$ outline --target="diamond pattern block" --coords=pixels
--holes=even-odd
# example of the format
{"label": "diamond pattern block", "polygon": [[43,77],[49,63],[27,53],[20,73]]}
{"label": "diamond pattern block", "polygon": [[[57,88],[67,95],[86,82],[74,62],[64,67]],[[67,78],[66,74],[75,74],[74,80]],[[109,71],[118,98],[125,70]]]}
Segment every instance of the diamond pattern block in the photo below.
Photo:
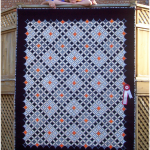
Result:
{"label": "diamond pattern block", "polygon": [[124,56],[126,52],[124,43],[126,34],[125,29],[125,20],[112,20],[90,20],[86,20],[72,21],[68,20],[54,21],[27,20],[26,33],[26,38],[25,63],[26,69],[24,82],[25,86],[24,113],[25,117],[24,132],[24,146],[36,146],[49,147],[53,146],[68,147],[75,146],[88,148],[89,147],[93,148],[96,146],[105,148],[109,147],[110,149],[114,147],[120,148],[125,144],[124,121],[125,115],[124,113],[125,109],[122,104],[123,85],[126,78],[124,74],[125,70]]}

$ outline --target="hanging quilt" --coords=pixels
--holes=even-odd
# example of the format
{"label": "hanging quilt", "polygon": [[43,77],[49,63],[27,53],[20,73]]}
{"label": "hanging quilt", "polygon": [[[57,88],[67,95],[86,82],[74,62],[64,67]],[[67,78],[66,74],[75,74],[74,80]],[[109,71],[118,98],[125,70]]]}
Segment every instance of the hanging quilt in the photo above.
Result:
{"label": "hanging quilt", "polygon": [[100,150],[133,150],[134,148],[134,65],[134,8],[58,8],[56,9],[18,9],[17,45],[16,60],[16,94],[15,98],[16,116],[16,131],[15,150],[49,150],[56,149],[71,150],[75,149]]}

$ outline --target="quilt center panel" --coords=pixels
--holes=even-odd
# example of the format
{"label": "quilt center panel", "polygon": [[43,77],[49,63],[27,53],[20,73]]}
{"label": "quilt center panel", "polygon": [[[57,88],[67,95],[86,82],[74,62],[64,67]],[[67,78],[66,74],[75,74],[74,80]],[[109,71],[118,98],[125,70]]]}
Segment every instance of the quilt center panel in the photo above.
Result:
{"label": "quilt center panel", "polygon": [[26,51],[25,64],[26,68],[25,79],[25,97],[24,101],[25,105],[24,120],[24,146],[48,146],[61,147],[65,146],[68,148],[71,146],[85,147],[86,149],[89,145],[92,148],[96,147],[110,148],[114,147],[118,148],[123,147],[125,141],[124,139],[125,135],[124,131],[125,117],[124,113],[125,109],[122,103],[125,79],[125,55],[125,35],[127,34],[125,31],[125,20],[106,20],[87,20],[89,19],[76,21],[64,20],[60,21],[56,20],[53,21],[27,20],[26,33]]}

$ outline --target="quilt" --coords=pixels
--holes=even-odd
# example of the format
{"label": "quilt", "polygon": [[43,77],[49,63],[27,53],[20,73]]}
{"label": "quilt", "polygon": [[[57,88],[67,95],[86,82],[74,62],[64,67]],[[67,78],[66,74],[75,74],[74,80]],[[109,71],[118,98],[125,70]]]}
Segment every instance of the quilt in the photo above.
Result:
{"label": "quilt", "polygon": [[15,120],[16,124],[15,129],[16,134],[15,141],[15,150],[50,150],[54,149],[61,150],[85,149],[90,150],[130,150],[134,149],[134,104],[135,106],[134,97],[134,8],[62,8],[52,9],[18,9],[17,40],[16,63],[16,82],[15,105]]}

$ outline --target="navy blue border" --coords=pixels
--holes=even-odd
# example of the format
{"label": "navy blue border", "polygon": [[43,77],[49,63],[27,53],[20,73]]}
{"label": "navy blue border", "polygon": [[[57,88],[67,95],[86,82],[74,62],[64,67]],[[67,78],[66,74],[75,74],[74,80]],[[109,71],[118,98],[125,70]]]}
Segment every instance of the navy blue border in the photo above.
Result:
{"label": "navy blue border", "polygon": [[[53,20],[72,20],[76,19],[77,20],[83,19],[81,20],[87,20],[85,19],[92,20],[94,17],[95,21],[99,19],[104,20],[104,19],[111,20],[111,19],[116,20],[117,19],[122,20],[124,19],[128,21],[125,24],[126,27],[125,32],[127,33],[125,36],[126,40],[125,45],[127,45],[125,49],[127,53],[125,55],[126,58],[130,58],[125,60],[126,65],[125,69],[128,70],[125,74],[126,78],[125,81],[128,85],[130,82],[131,92],[134,97],[134,40],[134,8],[92,8],[88,9],[82,8],[68,8],[66,9],[59,8],[55,9],[17,9],[18,17],[18,21],[17,50],[16,81],[16,87],[15,106],[16,116],[15,120],[16,124],[16,131],[15,150],[51,150],[55,149],[54,147],[48,148],[49,147],[44,147],[38,146],[40,147],[33,146],[32,148],[28,147],[24,148],[23,144],[25,143],[23,139],[24,135],[24,127],[23,129],[24,121],[23,122],[24,116],[23,114],[24,110],[24,103],[23,103],[25,92],[24,90],[25,84],[24,85],[25,78],[23,77],[25,73],[24,71],[25,67],[24,65],[25,61],[24,57],[26,56],[24,52],[26,48],[25,49],[26,40],[25,42],[26,34],[25,36],[26,31],[25,27],[26,25],[25,21],[28,20],[48,20],[52,19]],[[125,134],[126,134],[125,138],[126,144],[125,142],[124,148],[120,148],[119,150],[126,148],[128,150],[134,149],[134,98],[131,100],[129,100],[128,105],[125,106],[126,110],[125,112],[126,116],[125,119],[127,122],[125,125],[126,131],[125,129]],[[57,146],[56,150],[66,150],[66,147],[61,148]],[[105,150],[102,148],[96,148],[95,146],[94,150]],[[73,150],[75,148],[70,147],[69,150]],[[89,146],[86,150],[92,150]],[[80,149],[77,146],[75,149],[76,150]],[[86,149],[83,146],[81,149],[82,150]],[[109,148],[104,149],[109,150]],[[115,148],[110,149],[115,150]]]}

